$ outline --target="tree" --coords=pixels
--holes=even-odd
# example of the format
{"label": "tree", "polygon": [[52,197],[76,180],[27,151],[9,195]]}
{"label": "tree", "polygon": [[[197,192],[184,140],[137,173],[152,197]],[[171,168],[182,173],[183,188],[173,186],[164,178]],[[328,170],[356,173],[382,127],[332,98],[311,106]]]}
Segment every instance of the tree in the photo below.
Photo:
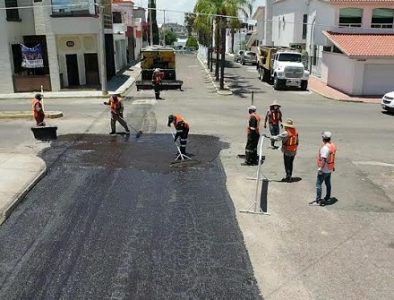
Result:
{"label": "tree", "polygon": [[[152,29],[153,43],[154,45],[158,45],[159,43],[159,31],[157,23],[156,10],[156,0],[149,0],[148,7],[149,12],[148,13],[148,23],[149,25],[152,24]],[[149,30],[149,41],[150,39],[150,28]]]}
{"label": "tree", "polygon": [[198,49],[198,43],[195,37],[191,36],[188,37],[190,38],[188,38],[186,43],[186,47],[197,49]]}
{"label": "tree", "polygon": [[177,40],[177,36],[175,32],[174,34],[174,32],[170,30],[166,30],[164,33],[165,41],[165,45],[173,45]]}
{"label": "tree", "polygon": [[188,33],[188,37],[190,37],[192,34],[193,27],[195,19],[195,15],[191,13],[185,13],[185,15],[184,24],[187,29]]}
{"label": "tree", "polygon": [[[215,23],[215,31],[216,57],[216,67],[215,72],[216,80],[219,80],[219,50],[221,53],[220,80],[220,89],[224,89],[224,76],[226,36],[226,29],[228,26],[228,18],[225,16],[234,17],[238,16],[238,12],[247,2],[247,0],[197,0],[195,7],[195,13],[201,13],[210,15],[214,15]],[[219,44],[221,45],[219,48]],[[198,14],[197,17],[198,20]]]}

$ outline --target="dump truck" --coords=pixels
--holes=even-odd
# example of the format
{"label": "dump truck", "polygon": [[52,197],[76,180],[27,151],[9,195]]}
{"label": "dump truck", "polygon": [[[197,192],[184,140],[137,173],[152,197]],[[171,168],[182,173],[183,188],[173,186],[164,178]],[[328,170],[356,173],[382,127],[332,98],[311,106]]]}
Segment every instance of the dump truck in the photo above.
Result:
{"label": "dump truck", "polygon": [[137,90],[146,90],[153,89],[152,80],[152,76],[153,72],[156,68],[160,68],[164,76],[161,85],[162,90],[178,89],[182,88],[183,81],[176,79],[176,54],[174,49],[169,47],[157,46],[153,46],[142,49],[141,53],[142,57],[141,62],[141,71],[140,80],[137,80],[136,83]]}
{"label": "dump truck", "polygon": [[302,90],[307,90],[309,75],[309,71],[305,70],[305,67],[303,63],[303,54],[297,49],[273,47],[258,47],[257,52],[257,68],[260,80],[273,83],[274,89],[277,90],[287,87],[298,87]]}

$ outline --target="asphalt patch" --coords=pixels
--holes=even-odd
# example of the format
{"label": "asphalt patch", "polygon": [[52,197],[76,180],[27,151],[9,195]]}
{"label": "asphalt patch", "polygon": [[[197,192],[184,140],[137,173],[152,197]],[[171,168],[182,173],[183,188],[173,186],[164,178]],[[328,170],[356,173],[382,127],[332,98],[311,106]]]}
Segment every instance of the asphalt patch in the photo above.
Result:
{"label": "asphalt patch", "polygon": [[61,136],[41,155],[49,166],[48,175],[31,191],[23,202],[0,229],[0,299],[261,299],[244,241],[236,220],[233,204],[227,190],[225,173],[217,154],[227,145],[214,136],[190,135],[188,149],[200,163],[180,169],[171,168],[169,163],[175,158],[176,148],[170,135],[160,134],[145,134],[140,139],[102,135],[79,135]]}

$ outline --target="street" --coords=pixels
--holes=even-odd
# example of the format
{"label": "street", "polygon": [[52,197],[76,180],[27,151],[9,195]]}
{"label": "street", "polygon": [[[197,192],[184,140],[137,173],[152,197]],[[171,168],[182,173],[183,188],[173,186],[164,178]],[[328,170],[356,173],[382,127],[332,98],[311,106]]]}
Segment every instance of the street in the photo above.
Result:
{"label": "street", "polygon": [[[256,68],[228,62],[226,72],[227,82],[234,92],[233,96],[219,96],[195,56],[188,54],[177,56],[177,77],[184,81],[183,91],[162,91],[163,100],[153,101],[153,91],[130,90],[125,102],[126,121],[137,131],[141,129],[143,133],[139,139],[122,135],[109,136],[109,112],[102,99],[45,99],[48,109],[61,110],[64,118],[48,120],[50,124],[58,126],[58,140],[48,143],[34,141],[30,130],[31,120],[0,120],[0,151],[5,152],[26,152],[38,154],[47,163],[48,173],[27,196],[0,229],[0,299],[284,299],[392,299],[394,295],[394,217],[394,138],[394,115],[382,113],[378,105],[332,101],[308,91],[304,92],[298,90],[274,91],[273,87],[258,80]],[[254,102],[262,118],[274,99],[282,105],[283,119],[292,118],[300,133],[300,146],[295,161],[294,175],[301,180],[293,183],[278,182],[284,175],[282,152],[264,147],[265,161],[262,168],[264,175],[270,179],[268,197],[270,216],[242,214],[238,211],[250,207],[255,193],[255,181],[246,179],[256,175],[256,168],[242,166],[238,154],[245,153],[247,108],[251,103],[251,91],[254,91]],[[316,159],[323,130],[330,130],[338,147],[336,171],[333,175],[333,196],[338,201],[326,207],[307,206],[315,198]],[[170,166],[176,150],[166,123],[168,114],[183,114],[192,126],[187,151],[193,154],[194,163]],[[31,99],[0,101],[0,110],[29,110]]]}

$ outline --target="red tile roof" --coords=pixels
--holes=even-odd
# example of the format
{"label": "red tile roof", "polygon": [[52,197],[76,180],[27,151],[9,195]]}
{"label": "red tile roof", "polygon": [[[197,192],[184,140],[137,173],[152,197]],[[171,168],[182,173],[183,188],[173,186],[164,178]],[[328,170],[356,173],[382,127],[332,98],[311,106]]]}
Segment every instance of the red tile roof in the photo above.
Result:
{"label": "red tile roof", "polygon": [[371,4],[378,3],[394,3],[394,0],[329,0],[331,4],[332,3],[340,3],[338,4],[347,3],[354,3],[358,4],[365,3]]}
{"label": "red tile roof", "polygon": [[323,32],[331,42],[345,54],[350,57],[359,58],[380,58],[389,57],[394,58],[394,34],[373,34],[337,33],[328,31]]}

